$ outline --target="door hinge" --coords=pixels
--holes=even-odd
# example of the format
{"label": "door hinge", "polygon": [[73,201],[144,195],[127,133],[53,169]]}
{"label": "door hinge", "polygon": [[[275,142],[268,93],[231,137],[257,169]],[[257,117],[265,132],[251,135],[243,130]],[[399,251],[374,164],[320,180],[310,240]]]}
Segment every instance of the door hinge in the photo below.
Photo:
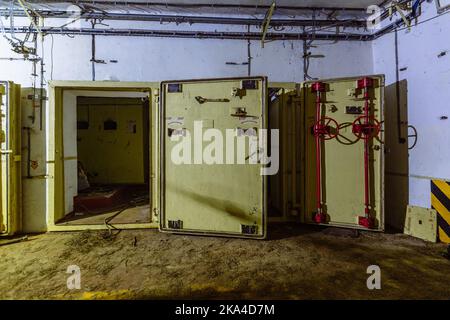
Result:
{"label": "door hinge", "polygon": [[171,229],[182,229],[183,227],[183,221],[181,220],[168,220],[168,227]]}
{"label": "door hinge", "polygon": [[248,234],[253,235],[257,234],[258,229],[256,228],[259,226],[255,225],[241,225],[241,233],[244,234]]}

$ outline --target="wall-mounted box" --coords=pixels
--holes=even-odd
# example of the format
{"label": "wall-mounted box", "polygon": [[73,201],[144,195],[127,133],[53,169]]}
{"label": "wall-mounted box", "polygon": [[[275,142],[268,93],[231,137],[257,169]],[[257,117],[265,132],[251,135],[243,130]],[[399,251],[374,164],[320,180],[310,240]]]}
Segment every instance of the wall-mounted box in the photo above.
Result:
{"label": "wall-mounted box", "polygon": [[415,206],[408,206],[407,209],[405,222],[404,233],[427,241],[433,242],[437,242],[437,214],[436,210],[432,209],[419,207]]}

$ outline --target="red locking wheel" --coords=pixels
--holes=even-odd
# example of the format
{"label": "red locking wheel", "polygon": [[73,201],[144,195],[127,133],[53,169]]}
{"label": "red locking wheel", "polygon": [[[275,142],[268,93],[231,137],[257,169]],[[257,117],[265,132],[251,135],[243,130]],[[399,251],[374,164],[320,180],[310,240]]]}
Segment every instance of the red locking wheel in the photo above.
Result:
{"label": "red locking wheel", "polygon": [[359,139],[367,140],[374,137],[378,136],[381,130],[381,123],[376,119],[372,116],[368,117],[364,116],[360,116],[353,122],[352,127],[352,131],[355,136]]}
{"label": "red locking wheel", "polygon": [[338,136],[339,132],[339,125],[336,120],[333,119],[328,117],[324,117],[317,121],[313,127],[313,133],[315,136],[319,136],[321,139],[326,140],[330,140]]}

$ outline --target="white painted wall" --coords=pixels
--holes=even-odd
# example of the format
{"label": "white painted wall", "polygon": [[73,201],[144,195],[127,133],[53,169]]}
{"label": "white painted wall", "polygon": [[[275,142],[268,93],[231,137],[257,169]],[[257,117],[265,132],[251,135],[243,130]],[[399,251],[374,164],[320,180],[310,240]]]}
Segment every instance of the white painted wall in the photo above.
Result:
{"label": "white painted wall", "polygon": [[[410,151],[409,158],[409,200],[410,204],[425,207],[430,207],[430,178],[436,178],[450,180],[450,120],[440,120],[441,116],[446,116],[450,118],[450,42],[446,40],[450,29],[450,15],[448,14],[413,27],[411,31],[403,30],[398,32],[399,69],[408,68],[399,72],[399,80],[408,79],[408,117],[409,123],[418,129],[418,142],[416,147]],[[373,42],[374,73],[386,73],[386,85],[396,83],[395,39],[395,34],[391,33]],[[424,21],[437,15],[435,3],[423,3],[423,14],[418,21]],[[438,58],[439,54],[444,51],[448,52],[445,56]]]}
{"label": "white painted wall", "polygon": [[[143,81],[156,81],[176,79],[247,76],[247,65],[226,65],[226,62],[247,63],[247,42],[238,40],[226,40],[108,37],[97,37],[96,44],[97,49],[96,58],[108,61],[118,59],[118,63],[96,64],[96,80]],[[48,35],[45,39],[44,57],[45,61],[45,79],[50,80],[92,80],[91,71],[91,38],[87,36],[78,36],[72,39],[68,37],[53,35],[53,55],[51,55],[51,39]],[[325,78],[367,74],[372,72],[372,51],[370,42],[341,42],[334,44],[318,42],[319,46],[312,49],[313,54],[324,54],[325,58],[311,59],[310,75]],[[267,43],[263,50],[258,41],[251,41],[252,75],[267,75],[270,81],[303,82],[303,43],[299,41],[282,41]],[[1,78],[9,79],[27,86],[31,85],[31,62],[17,61],[0,61]],[[0,57],[12,56],[8,47],[4,41],[0,39]]]}
{"label": "white painted wall", "polygon": [[[96,59],[105,60],[108,64],[96,64],[96,80],[147,81],[217,77],[247,76],[247,65],[226,65],[226,62],[247,63],[247,41],[237,40],[191,39],[134,37],[96,36]],[[39,44],[39,55],[44,57],[46,68],[45,79],[50,80],[92,80],[91,69],[91,36],[71,36],[49,35],[45,37],[44,45]],[[317,47],[312,50],[314,54],[323,54],[326,58],[312,59],[310,75],[327,78],[340,76],[366,74],[373,70],[371,43],[316,41]],[[252,75],[266,75],[272,81],[303,81],[303,41],[279,41],[266,43],[263,50],[259,41],[251,41]],[[247,26],[194,24],[180,24],[151,22],[119,21],[103,20],[104,25],[97,25],[96,29],[141,29],[191,31],[248,32]],[[31,62],[5,61],[0,60],[1,78],[7,78],[23,84],[31,83]],[[90,22],[80,19],[72,23],[73,18],[66,19],[45,19],[45,27],[58,27],[62,25],[71,28],[91,28]],[[0,57],[18,57],[10,51],[8,43],[0,36]],[[28,26],[30,21],[26,18],[14,18],[14,26]],[[296,33],[303,31],[298,27],[289,27],[281,32]],[[363,30],[345,29],[340,32],[363,33]],[[252,26],[250,32],[261,32],[261,28]],[[4,25],[9,26],[9,20],[3,20]],[[18,38],[23,38],[24,34],[17,34]],[[119,63],[108,63],[116,59]]]}

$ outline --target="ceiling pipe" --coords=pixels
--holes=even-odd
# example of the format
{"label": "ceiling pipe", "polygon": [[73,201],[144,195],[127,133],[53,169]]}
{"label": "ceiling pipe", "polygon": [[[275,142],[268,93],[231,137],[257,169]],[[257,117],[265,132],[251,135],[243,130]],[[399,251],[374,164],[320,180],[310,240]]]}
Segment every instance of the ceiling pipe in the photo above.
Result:
{"label": "ceiling pipe", "polygon": [[[256,25],[260,26],[263,22],[263,19],[255,18],[212,17],[210,16],[191,16],[169,15],[149,14],[121,13],[83,12],[80,18],[87,19],[123,20],[130,21],[140,21],[182,24],[182,23],[195,24],[214,24],[237,25]],[[345,19],[340,20],[316,20],[315,25],[320,27],[324,27],[338,24],[342,26],[358,28],[361,27],[366,27],[367,22],[365,20]],[[275,27],[290,26],[312,26],[314,21],[307,19],[275,19],[271,20],[270,25]],[[34,10],[45,18],[68,18],[72,17],[72,13],[64,11]],[[14,16],[21,17],[25,16],[24,10],[14,10]],[[5,16],[9,14],[8,10],[0,9],[0,15]]]}
{"label": "ceiling pipe", "polygon": [[[197,31],[154,30],[142,29],[104,29],[82,28],[78,29],[64,28],[42,27],[41,30],[43,34],[78,35],[120,36],[164,37],[177,38],[217,39],[250,40],[260,40],[261,36],[261,32],[219,32]],[[283,40],[326,40],[349,41],[363,41],[370,40],[371,35],[362,34],[330,33],[285,33],[277,32],[275,33],[267,33],[266,40],[270,41]],[[36,33],[38,31],[31,27],[17,27],[12,30],[9,28],[5,28],[5,32],[26,33]]]}
{"label": "ceiling pipe", "polygon": [[[45,34],[76,35],[92,35],[115,36],[131,36],[154,37],[185,38],[210,39],[258,40],[260,40],[260,33],[238,32],[211,32],[189,31],[156,30],[134,29],[92,29],[86,28],[76,29],[64,28],[44,27],[41,31]],[[346,41],[369,41],[377,39],[382,36],[395,30],[395,29],[404,25],[404,20],[400,18],[372,34],[333,33],[283,33],[279,32],[267,34],[267,40],[271,41],[284,40],[323,40]],[[5,32],[28,33],[37,33],[37,30],[30,26],[28,27],[23,27],[5,28]],[[412,14],[407,14],[406,19],[412,19]]]}
{"label": "ceiling pipe", "polygon": [[[84,4],[93,6],[98,5],[121,6],[145,6],[149,8],[152,7],[181,8],[207,8],[240,9],[259,9],[266,10],[270,8],[270,5],[257,5],[259,4],[251,5],[241,4],[237,5],[233,4],[203,4],[195,3],[191,4],[185,3],[151,2],[125,1],[110,1],[80,0],[75,1],[40,1],[40,3],[65,3],[67,2],[77,4]],[[277,5],[278,10],[289,10],[308,11],[319,10],[340,11],[366,13],[366,8],[342,7],[314,7],[292,6],[287,6]]]}

